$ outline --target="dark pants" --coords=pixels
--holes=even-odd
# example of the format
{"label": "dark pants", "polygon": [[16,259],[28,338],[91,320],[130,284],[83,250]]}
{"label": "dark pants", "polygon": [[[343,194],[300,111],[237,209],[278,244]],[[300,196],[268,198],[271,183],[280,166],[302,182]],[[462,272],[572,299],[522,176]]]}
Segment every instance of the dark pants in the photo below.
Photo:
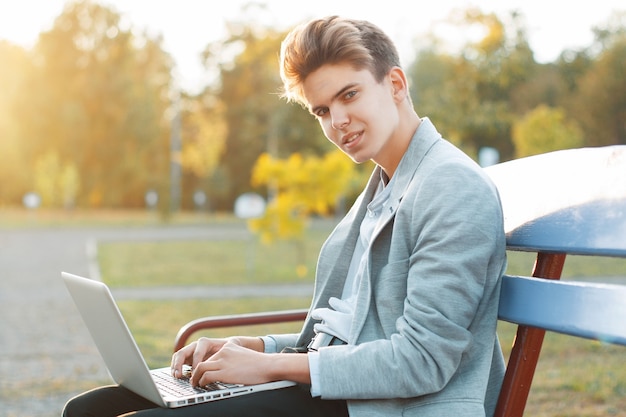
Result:
{"label": "dark pants", "polygon": [[172,409],[162,408],[122,387],[116,386],[107,386],[84,393],[70,400],[66,405],[63,413],[63,417],[112,417],[123,416],[162,417],[166,416],[189,417],[329,417],[348,417],[346,401],[323,400],[310,396],[309,386],[297,386],[262,392],[201,404]]}

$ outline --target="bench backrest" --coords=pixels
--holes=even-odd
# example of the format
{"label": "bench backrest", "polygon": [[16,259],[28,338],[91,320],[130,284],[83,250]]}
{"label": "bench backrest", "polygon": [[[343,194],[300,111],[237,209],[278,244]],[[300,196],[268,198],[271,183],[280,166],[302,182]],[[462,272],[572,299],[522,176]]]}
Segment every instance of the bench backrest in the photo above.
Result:
{"label": "bench backrest", "polygon": [[514,342],[495,416],[522,416],[546,330],[626,345],[626,286],[558,281],[567,254],[598,256],[626,257],[626,145],[558,151],[502,163],[485,169],[499,189],[504,212],[508,250],[537,252],[537,257],[531,277],[504,276],[499,311],[499,319],[518,324],[517,336]]}

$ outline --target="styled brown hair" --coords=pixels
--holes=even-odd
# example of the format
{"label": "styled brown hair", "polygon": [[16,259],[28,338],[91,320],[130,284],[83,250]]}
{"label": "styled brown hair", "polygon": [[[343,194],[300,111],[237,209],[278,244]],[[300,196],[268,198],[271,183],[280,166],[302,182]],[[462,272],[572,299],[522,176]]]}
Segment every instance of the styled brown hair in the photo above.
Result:
{"label": "styled brown hair", "polygon": [[389,37],[377,26],[367,21],[347,19],[336,16],[331,16],[326,18],[314,20],[293,29],[282,42],[280,56],[280,73],[283,84],[282,96],[290,101],[296,101],[306,105],[303,95],[302,86],[306,77],[325,64],[331,64],[350,63],[356,70],[368,69],[379,83],[394,66],[400,66],[399,57],[396,47]]}

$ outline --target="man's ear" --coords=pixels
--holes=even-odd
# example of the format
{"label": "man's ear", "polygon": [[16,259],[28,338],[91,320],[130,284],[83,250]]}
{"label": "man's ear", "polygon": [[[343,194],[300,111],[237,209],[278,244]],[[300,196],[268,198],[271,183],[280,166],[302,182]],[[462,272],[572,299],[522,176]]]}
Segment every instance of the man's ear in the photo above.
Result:
{"label": "man's ear", "polygon": [[393,96],[395,100],[399,102],[403,100],[407,97],[408,93],[408,84],[406,76],[403,70],[399,67],[393,67],[390,71],[388,75],[391,84]]}

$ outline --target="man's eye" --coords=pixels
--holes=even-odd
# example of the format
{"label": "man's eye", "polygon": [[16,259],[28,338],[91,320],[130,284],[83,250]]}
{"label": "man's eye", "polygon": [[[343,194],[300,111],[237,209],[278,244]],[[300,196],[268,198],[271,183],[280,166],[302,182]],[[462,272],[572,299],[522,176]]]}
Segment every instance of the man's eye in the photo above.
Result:
{"label": "man's eye", "polygon": [[344,97],[347,99],[350,99],[354,97],[357,93],[357,92],[353,90],[354,91],[350,91],[346,93]]}
{"label": "man's eye", "polygon": [[324,108],[322,109],[318,109],[315,114],[315,116],[319,117],[323,117],[328,111],[328,109]]}

